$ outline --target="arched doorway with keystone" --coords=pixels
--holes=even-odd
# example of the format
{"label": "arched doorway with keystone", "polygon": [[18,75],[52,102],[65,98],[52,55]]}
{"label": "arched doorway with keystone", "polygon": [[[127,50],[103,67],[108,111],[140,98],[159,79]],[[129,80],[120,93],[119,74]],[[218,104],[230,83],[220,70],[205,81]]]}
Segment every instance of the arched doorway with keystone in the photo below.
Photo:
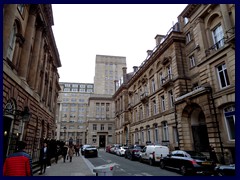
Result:
{"label": "arched doorway with keystone", "polygon": [[181,124],[182,124],[183,137],[182,137],[186,143],[185,145],[184,143],[184,149],[193,150],[199,152],[208,152],[209,144],[208,130],[207,129],[205,115],[203,111],[199,105],[194,103],[191,103],[186,106],[183,111],[182,116]]}

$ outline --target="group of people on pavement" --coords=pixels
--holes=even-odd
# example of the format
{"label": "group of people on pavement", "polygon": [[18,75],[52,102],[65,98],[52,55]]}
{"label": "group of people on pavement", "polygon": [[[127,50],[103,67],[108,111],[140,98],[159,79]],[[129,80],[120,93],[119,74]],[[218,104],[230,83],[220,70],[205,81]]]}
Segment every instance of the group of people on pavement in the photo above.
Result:
{"label": "group of people on pavement", "polygon": [[[11,154],[5,159],[3,169],[3,175],[6,176],[33,176],[32,163],[32,159],[30,155],[24,151],[25,148],[27,144],[23,141],[19,141],[17,144],[16,152]],[[75,153],[77,155],[75,156],[80,156],[79,152],[81,145],[78,144],[74,145],[75,144],[71,143],[70,142],[68,146],[66,142],[63,146],[57,145],[56,146],[54,150],[54,154],[55,163],[58,163],[59,157],[60,156],[62,156],[64,164],[69,158],[69,162],[72,162],[72,158]],[[50,148],[48,143],[44,142],[42,147],[40,150],[39,163],[40,167],[40,171],[39,173],[40,175],[46,172],[46,168],[51,165],[51,154],[53,151],[53,149]]]}

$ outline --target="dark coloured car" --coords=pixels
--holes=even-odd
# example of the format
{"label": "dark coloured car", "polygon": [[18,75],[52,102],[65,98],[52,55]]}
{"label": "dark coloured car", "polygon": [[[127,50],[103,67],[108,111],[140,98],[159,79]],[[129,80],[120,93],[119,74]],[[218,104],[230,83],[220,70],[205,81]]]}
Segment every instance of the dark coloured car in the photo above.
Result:
{"label": "dark coloured car", "polygon": [[90,147],[91,145],[86,144],[82,146],[81,149],[81,155],[84,155],[84,152],[86,147]]}
{"label": "dark coloured car", "polygon": [[125,153],[124,157],[125,155],[125,158],[132,160],[137,160],[139,159],[141,150],[146,146],[140,145],[132,145],[127,148],[129,149],[126,149]]}
{"label": "dark coloured car", "polygon": [[212,175],[214,172],[215,164],[212,160],[208,160],[206,156],[204,154],[197,152],[193,151],[189,151],[175,150],[177,151],[173,151],[168,155],[160,160],[160,168],[162,168],[162,169],[166,167],[175,169],[179,170],[182,175],[195,174],[208,175]]}
{"label": "dark coloured car", "polygon": [[215,175],[220,176],[235,176],[235,164],[231,164],[229,165],[219,165],[215,167]]}
{"label": "dark coloured car", "polygon": [[84,156],[85,158],[92,157],[98,157],[98,151],[96,147],[94,146],[89,146],[85,148],[84,152]]}

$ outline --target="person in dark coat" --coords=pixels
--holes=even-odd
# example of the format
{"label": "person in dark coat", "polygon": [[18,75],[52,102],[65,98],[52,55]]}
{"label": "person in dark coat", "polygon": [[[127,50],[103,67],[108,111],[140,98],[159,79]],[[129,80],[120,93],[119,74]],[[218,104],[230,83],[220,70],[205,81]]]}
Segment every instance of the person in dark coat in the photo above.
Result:
{"label": "person in dark coat", "polygon": [[214,161],[216,163],[218,163],[219,162],[217,158],[216,153],[213,146],[211,145],[210,144],[209,149],[210,159]]}
{"label": "person in dark coat", "polygon": [[32,159],[30,155],[24,151],[26,144],[25,142],[21,141],[20,140],[17,144],[17,150],[16,152],[11,154],[5,159],[3,169],[3,176],[33,176],[32,167]]}
{"label": "person in dark coat", "polygon": [[58,163],[58,158],[61,153],[60,152],[60,147],[61,146],[57,145],[55,151],[55,162]]}
{"label": "person in dark coat", "polygon": [[48,149],[47,144],[48,143],[44,142],[43,146],[40,151],[40,156],[39,160],[41,168],[40,171],[39,175],[40,174],[45,173],[47,164],[49,160],[50,156],[49,147]]}
{"label": "person in dark coat", "polygon": [[65,164],[67,154],[68,152],[68,146],[66,144],[62,147],[62,151],[63,161]]}

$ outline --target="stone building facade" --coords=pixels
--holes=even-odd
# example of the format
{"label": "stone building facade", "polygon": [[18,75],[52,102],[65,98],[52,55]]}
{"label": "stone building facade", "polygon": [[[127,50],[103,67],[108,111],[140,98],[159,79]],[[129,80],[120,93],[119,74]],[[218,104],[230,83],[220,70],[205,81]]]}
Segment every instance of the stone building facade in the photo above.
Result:
{"label": "stone building facade", "polygon": [[[41,143],[44,139],[49,139],[54,138],[56,129],[55,120],[55,114],[58,92],[60,89],[58,81],[59,77],[57,68],[61,67],[61,63],[52,30],[53,20],[52,8],[50,4],[4,4],[3,7],[3,117],[4,125],[3,129],[4,133],[4,156],[14,151],[15,147],[17,141],[22,140],[27,143],[26,151],[31,154],[33,161],[38,160],[38,154]],[[24,109],[28,109],[31,114],[29,121],[24,121]]]}
{"label": "stone building facade", "polygon": [[234,4],[189,4],[178,17],[178,21],[170,30],[166,35],[159,35],[155,36],[156,46],[153,50],[148,51],[148,56],[133,74],[129,81],[127,78],[119,89],[115,92],[114,96],[116,111],[116,143],[125,144],[145,144],[150,143],[161,144],[169,146],[170,150],[178,149],[199,151],[209,155],[209,146],[212,145],[217,153],[219,161],[223,163],[235,163],[235,44],[235,8]]}
{"label": "stone building facade", "polygon": [[115,117],[114,110],[114,102],[111,95],[102,95],[92,94],[90,98],[89,99],[88,107],[88,111],[86,127],[87,127],[86,132],[86,136],[87,138],[85,143],[94,145],[97,147],[104,148],[109,144],[113,144],[115,141],[115,122],[114,115]]}
{"label": "stone building facade", "polygon": [[72,139],[73,143],[76,144],[85,144],[86,134],[86,128],[88,109],[88,102],[89,98],[94,91],[94,85],[91,83],[82,83],[64,82],[60,82],[61,91],[59,92],[58,105],[57,112],[56,110],[57,130],[56,139],[59,140],[67,142],[71,139]]}
{"label": "stone building facade", "polygon": [[114,80],[118,80],[121,79],[122,75],[122,67],[126,67],[126,57],[119,56],[101,55],[96,55],[95,70],[94,83],[95,87],[94,92],[96,94],[104,94],[113,95],[115,90],[114,88],[115,88]]}

